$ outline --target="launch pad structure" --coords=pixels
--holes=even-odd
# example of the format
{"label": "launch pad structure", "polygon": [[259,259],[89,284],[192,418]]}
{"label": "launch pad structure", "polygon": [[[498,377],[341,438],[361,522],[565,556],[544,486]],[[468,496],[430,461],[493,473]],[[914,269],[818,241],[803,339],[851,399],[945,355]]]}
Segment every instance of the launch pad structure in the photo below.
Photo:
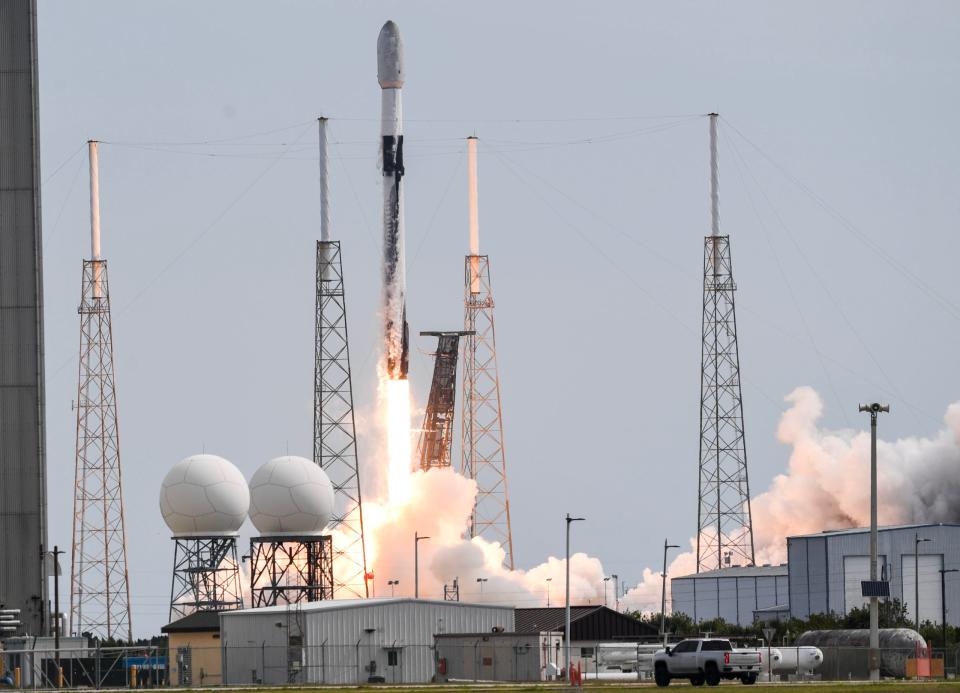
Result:
{"label": "launch pad structure", "polygon": [[284,536],[258,536],[251,539],[250,558],[251,562],[250,583],[252,608],[334,599],[335,590],[333,544],[332,537],[314,535]]}
{"label": "launch pad structure", "polygon": [[469,521],[468,537],[478,536],[501,545],[505,552],[504,565],[511,571],[514,567],[513,551],[503,432],[501,394],[496,349],[493,297],[489,257],[479,253],[478,193],[477,188],[477,139],[471,136],[467,139],[470,236],[470,253],[465,259],[464,337],[463,344],[463,388],[461,426],[461,473],[477,483],[477,498]]}
{"label": "launch pad structure", "polygon": [[77,409],[75,485],[69,627],[72,634],[89,633],[102,639],[132,640],[132,631],[115,383],[110,299],[106,261],[100,257],[99,189],[97,141],[89,143],[90,167],[91,237],[92,259],[83,261],[82,295],[79,310],[81,324]]}
{"label": "launch pad structure", "polygon": [[243,604],[236,536],[210,536],[206,537],[174,537],[175,545],[174,563],[168,623],[198,611],[212,611],[217,612],[243,608]]}
{"label": "launch pad structure", "polygon": [[314,371],[314,461],[328,474],[334,489],[334,513],[329,529],[336,532],[337,544],[332,548],[337,564],[335,591],[338,598],[367,598],[369,592],[353,397],[346,304],[340,241],[330,240],[327,135],[327,119],[319,118],[320,157],[321,240],[316,243],[315,356]]}
{"label": "launch pad structure", "polygon": [[735,290],[729,236],[720,235],[719,214],[717,135],[717,114],[710,114],[711,196],[712,233],[704,241],[699,477],[697,572],[741,565],[754,565],[754,547],[749,490],[735,306]]}
{"label": "launch pad structure", "polygon": [[424,471],[436,468],[446,468],[451,466],[451,455],[453,439],[453,427],[455,412],[456,376],[460,337],[473,334],[465,331],[422,331],[420,336],[436,336],[438,339],[433,376],[424,418],[423,430],[419,440],[417,454],[420,469]]}

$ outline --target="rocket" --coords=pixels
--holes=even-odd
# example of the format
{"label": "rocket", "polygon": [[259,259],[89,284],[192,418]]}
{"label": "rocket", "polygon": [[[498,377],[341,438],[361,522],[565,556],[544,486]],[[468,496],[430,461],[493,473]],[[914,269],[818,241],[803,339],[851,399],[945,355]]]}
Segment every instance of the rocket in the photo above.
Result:
{"label": "rocket", "polygon": [[388,377],[393,380],[408,378],[408,330],[405,300],[405,257],[403,179],[404,172],[403,148],[402,88],[404,81],[403,46],[398,27],[393,21],[387,21],[381,29],[377,42],[378,79],[382,95],[381,123],[383,192],[384,259],[383,291],[384,331],[386,366]]}

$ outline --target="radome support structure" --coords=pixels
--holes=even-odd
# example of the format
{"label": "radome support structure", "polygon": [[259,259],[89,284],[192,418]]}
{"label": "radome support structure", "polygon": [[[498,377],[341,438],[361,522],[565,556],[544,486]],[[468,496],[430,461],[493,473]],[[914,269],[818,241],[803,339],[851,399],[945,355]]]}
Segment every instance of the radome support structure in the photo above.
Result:
{"label": "radome support structure", "polygon": [[317,242],[316,253],[314,432],[314,461],[327,473],[334,487],[335,500],[334,515],[330,528],[338,538],[333,550],[337,565],[335,591],[337,598],[369,597],[367,574],[362,504],[355,425],[345,293],[339,241],[330,240],[330,226],[326,118],[319,120],[320,141],[321,240]]}
{"label": "radome support structure", "polygon": [[462,462],[461,473],[477,482],[477,499],[469,522],[468,534],[500,543],[505,552],[504,565],[512,570],[514,566],[502,417],[501,394],[496,351],[494,309],[489,256],[479,254],[479,235],[477,175],[477,139],[471,136],[468,141],[468,171],[470,254],[465,258],[465,309],[463,351],[463,387],[461,429]]}
{"label": "radome support structure", "polygon": [[461,332],[420,332],[421,336],[436,336],[438,339],[433,376],[424,419],[423,429],[419,440],[417,454],[420,469],[424,471],[435,468],[446,468],[451,466],[456,389],[456,376],[460,337],[469,333]]}
{"label": "radome support structure", "polygon": [[101,639],[132,640],[132,633],[115,382],[109,288],[106,261],[100,257],[100,233],[98,153],[97,141],[89,142],[90,169],[91,239],[92,259],[83,261],[82,295],[79,310],[81,325],[77,410],[75,487],[70,607],[70,632],[77,635],[88,632]]}
{"label": "radome support structure", "polygon": [[251,607],[258,607],[333,599],[335,590],[333,563],[333,543],[331,537],[314,535],[294,536],[260,536],[251,538]]}
{"label": "radome support structure", "polygon": [[170,607],[168,617],[169,622],[199,611],[222,611],[242,609],[243,604],[236,536],[211,536],[207,537],[174,537],[175,548]]}
{"label": "radome support structure", "polygon": [[719,235],[719,187],[717,141],[717,114],[709,114],[711,177],[711,235],[704,239],[702,341],[697,572],[719,569],[730,565],[754,565],[754,545],[750,503],[735,306],[735,290],[729,236]]}

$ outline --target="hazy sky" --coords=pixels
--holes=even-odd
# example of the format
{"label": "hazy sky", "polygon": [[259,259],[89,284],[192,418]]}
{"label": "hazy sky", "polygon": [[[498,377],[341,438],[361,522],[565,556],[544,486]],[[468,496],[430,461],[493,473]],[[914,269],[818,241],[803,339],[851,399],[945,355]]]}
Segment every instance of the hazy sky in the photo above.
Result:
{"label": "hazy sky", "polygon": [[[825,427],[865,426],[856,403],[881,398],[893,407],[882,423],[883,436],[933,433],[957,391],[960,146],[955,127],[960,105],[960,7],[950,2],[485,2],[273,2],[144,3],[40,1],[39,25],[51,544],[70,546],[81,258],[89,256],[85,140],[101,139],[103,254],[109,259],[135,634],[155,634],[166,620],[173,547],[157,506],[158,484],[171,464],[201,450],[230,458],[248,476],[273,455],[312,453],[314,240],[319,236],[315,117],[330,116],[334,235],[343,241],[357,407],[364,425],[374,411],[380,248],[376,37],[385,19],[397,20],[406,44],[408,314],[412,333],[462,325],[463,258],[467,243],[465,136],[479,135],[481,246],[491,255],[516,563],[522,568],[563,552],[563,513],[583,514],[574,544],[632,583],[645,566],[658,566],[663,538],[685,544],[696,528],[702,243],[709,230],[707,111],[721,113],[721,224],[732,239],[751,484],[757,494],[785,467],[788,451],[773,438],[784,396],[798,385],[813,385],[826,399]],[[429,387],[431,342],[417,337],[410,372],[420,406]]]}

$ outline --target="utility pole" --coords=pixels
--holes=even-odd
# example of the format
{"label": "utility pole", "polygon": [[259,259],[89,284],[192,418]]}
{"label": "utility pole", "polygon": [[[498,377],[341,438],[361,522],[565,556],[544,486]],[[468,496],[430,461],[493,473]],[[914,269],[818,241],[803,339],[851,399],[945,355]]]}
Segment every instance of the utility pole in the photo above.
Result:
{"label": "utility pole", "polygon": [[566,542],[565,565],[566,579],[565,590],[566,594],[565,603],[565,631],[564,635],[565,643],[565,673],[566,679],[569,685],[570,679],[570,633],[571,625],[570,602],[570,527],[572,522],[579,521],[584,521],[586,518],[579,517],[573,518],[568,512],[565,519],[566,521]]}
{"label": "utility pole", "polygon": [[420,541],[430,539],[430,536],[421,536],[415,531],[415,598],[419,599],[419,571],[418,546]]}
{"label": "utility pole", "polygon": [[[859,405],[859,412],[869,412],[871,421],[871,515],[870,538],[870,582],[877,582],[878,545],[877,494],[877,422],[878,414],[882,412],[889,412],[889,406],[876,403],[866,405]],[[880,681],[879,657],[879,617],[878,596],[870,596],[870,641],[869,664],[871,681]]]}
{"label": "utility pole", "polygon": [[943,645],[946,656],[947,640],[946,599],[945,584],[945,574],[960,572],[960,569],[945,569],[941,568],[939,571],[941,578],[941,594],[942,620],[941,620],[943,636]]}
{"label": "utility pole", "polygon": [[661,622],[660,633],[665,647],[667,642],[665,623],[665,596],[667,572],[667,554],[669,548],[679,548],[679,545],[670,545],[665,538],[664,545],[663,567],[662,576],[661,614]]}

